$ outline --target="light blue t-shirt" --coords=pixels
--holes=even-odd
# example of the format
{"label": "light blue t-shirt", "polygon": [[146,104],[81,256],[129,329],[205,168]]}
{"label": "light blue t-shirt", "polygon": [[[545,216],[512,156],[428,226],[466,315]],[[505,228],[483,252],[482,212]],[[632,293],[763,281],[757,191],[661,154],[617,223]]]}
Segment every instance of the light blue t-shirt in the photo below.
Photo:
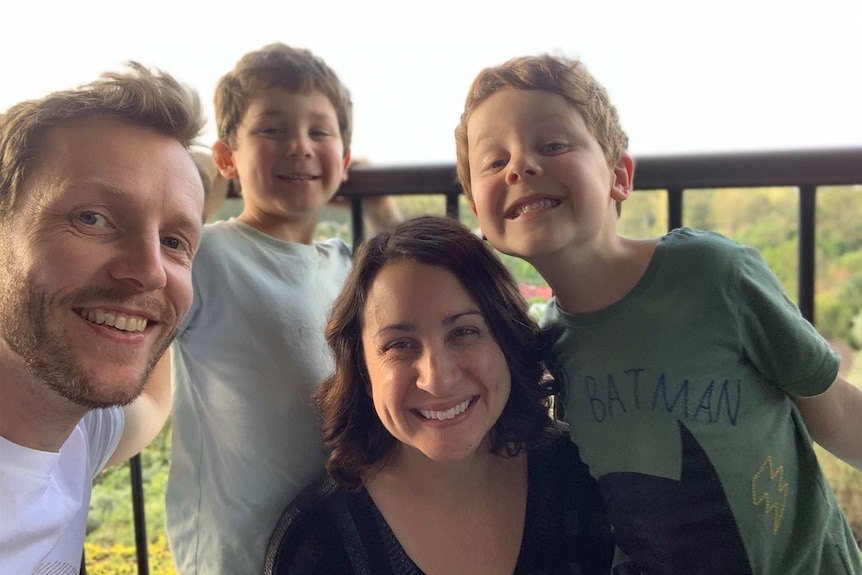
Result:
{"label": "light blue t-shirt", "polygon": [[350,248],[339,239],[308,245],[277,240],[233,218],[207,226],[193,265],[194,301],[172,349],[174,390],[172,421],[172,458],[167,493],[167,532],[174,559],[180,575],[244,575],[261,571],[266,544],[282,510],[304,486],[323,471],[327,455],[321,440],[321,422],[310,398],[315,388],[333,372],[333,362],[323,334],[332,303],[340,291],[351,265]]}

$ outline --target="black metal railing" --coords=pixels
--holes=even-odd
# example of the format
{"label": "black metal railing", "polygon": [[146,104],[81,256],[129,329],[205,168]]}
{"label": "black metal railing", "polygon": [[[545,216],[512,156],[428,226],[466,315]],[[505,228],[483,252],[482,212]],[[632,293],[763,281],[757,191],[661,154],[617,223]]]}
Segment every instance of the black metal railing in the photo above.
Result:
{"label": "black metal railing", "polygon": [[[815,245],[815,213],[817,189],[823,185],[858,185],[862,197],[862,147],[842,149],[648,157],[637,158],[635,176],[636,190],[664,190],[667,196],[669,230],[683,225],[683,200],[685,191],[703,189],[779,186],[796,187],[799,191],[798,305],[804,317],[814,323]],[[440,195],[446,198],[446,214],[458,219],[461,188],[457,181],[455,166],[451,164],[388,168],[362,167],[351,169],[350,177],[338,193],[351,201],[353,243],[357,246],[364,236],[364,225],[361,201],[363,197],[386,195]],[[131,460],[132,487],[139,575],[149,575],[143,504],[144,500],[139,455]]]}

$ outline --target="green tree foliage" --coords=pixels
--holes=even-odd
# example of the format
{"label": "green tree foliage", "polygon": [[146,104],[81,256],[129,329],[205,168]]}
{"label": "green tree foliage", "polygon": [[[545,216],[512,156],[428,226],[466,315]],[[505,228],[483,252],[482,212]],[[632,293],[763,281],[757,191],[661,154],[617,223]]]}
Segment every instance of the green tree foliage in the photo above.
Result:
{"label": "green tree foliage", "polygon": [[862,312],[862,187],[829,187],[818,190],[817,207],[817,280],[816,325],[827,337],[845,339],[857,346],[862,345],[862,341],[852,335],[853,319]]}
{"label": "green tree foliage", "polygon": [[618,228],[621,235],[632,238],[641,239],[659,237],[667,231],[668,224],[667,211],[667,201],[666,194],[662,191],[635,191],[623,204]]}
{"label": "green tree foliage", "polygon": [[852,322],[851,341],[856,349],[862,349],[862,311],[856,315]]}

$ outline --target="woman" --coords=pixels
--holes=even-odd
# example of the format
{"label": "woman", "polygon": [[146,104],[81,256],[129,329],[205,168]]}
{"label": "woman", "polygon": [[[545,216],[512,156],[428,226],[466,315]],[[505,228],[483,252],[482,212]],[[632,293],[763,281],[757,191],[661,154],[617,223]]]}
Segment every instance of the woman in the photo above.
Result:
{"label": "woman", "polygon": [[316,391],[315,402],[323,417],[324,440],[331,450],[326,476],[307,488],[286,510],[272,537],[264,566],[267,574],[322,573],[416,574],[609,573],[613,546],[594,483],[574,446],[549,415],[550,384],[544,383],[539,336],[511,275],[485,244],[455,220],[431,217],[413,219],[361,245],[344,289],[336,302],[325,334],[336,358],[336,372]]}

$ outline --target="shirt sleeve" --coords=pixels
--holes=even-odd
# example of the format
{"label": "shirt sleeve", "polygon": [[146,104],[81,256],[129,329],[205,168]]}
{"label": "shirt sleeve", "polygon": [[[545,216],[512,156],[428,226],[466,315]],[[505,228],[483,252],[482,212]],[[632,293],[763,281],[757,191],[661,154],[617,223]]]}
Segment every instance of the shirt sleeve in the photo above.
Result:
{"label": "shirt sleeve", "polygon": [[775,385],[788,393],[799,396],[810,396],[822,393],[831,385],[838,373],[839,358],[810,322],[803,318],[798,308],[787,296],[774,273],[770,269],[757,250],[748,247],[742,251],[737,267],[738,297],[737,306],[741,340],[746,355],[760,372]]}
{"label": "shirt sleeve", "polygon": [[103,409],[95,409],[88,412],[79,424],[82,428],[87,441],[91,472],[93,478],[102,470],[114,452],[122,436],[124,428],[124,413],[121,407],[112,407]]}

